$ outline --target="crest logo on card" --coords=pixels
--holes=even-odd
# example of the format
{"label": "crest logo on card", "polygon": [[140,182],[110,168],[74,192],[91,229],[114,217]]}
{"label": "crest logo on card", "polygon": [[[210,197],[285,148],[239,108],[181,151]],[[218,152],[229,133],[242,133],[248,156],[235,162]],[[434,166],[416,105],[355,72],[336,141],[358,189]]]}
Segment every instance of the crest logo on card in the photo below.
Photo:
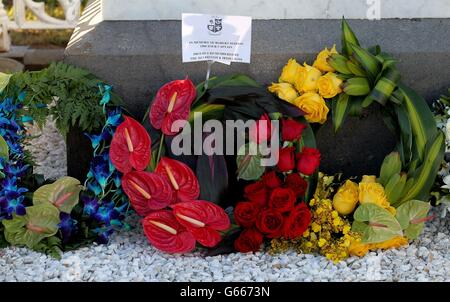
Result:
{"label": "crest logo on card", "polygon": [[223,27],[222,24],[222,18],[214,17],[213,16],[210,20],[208,25],[207,26],[208,30],[211,35],[220,35]]}

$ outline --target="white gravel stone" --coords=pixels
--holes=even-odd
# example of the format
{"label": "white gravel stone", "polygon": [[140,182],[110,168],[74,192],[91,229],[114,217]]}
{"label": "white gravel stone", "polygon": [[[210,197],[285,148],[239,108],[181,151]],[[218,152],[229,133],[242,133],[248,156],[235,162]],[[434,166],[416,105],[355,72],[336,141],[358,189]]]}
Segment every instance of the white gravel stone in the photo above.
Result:
{"label": "white gravel stone", "polygon": [[[234,254],[205,257],[198,251],[188,255],[167,255],[152,248],[143,234],[136,217],[130,217],[130,222],[133,227],[131,231],[113,235],[110,245],[94,245],[65,253],[60,261],[25,248],[9,247],[0,251],[0,281],[192,281],[356,281],[450,281],[450,218],[437,218],[427,223],[421,236],[407,247],[394,250],[371,252],[364,258],[351,257],[336,265],[321,256],[299,254],[293,251],[273,256],[260,252],[252,254]],[[65,145],[51,122],[44,130],[39,138],[34,139],[31,144],[32,151],[41,165],[38,171],[49,177],[58,177],[66,174],[65,157]],[[439,209],[434,209],[435,214],[439,214]]]}

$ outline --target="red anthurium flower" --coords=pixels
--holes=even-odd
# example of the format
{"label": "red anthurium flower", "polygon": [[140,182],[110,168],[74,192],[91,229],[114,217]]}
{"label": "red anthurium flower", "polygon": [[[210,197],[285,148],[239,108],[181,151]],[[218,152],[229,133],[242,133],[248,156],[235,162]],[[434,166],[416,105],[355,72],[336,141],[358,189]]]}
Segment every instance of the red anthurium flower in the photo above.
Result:
{"label": "red anthurium flower", "polygon": [[128,196],[133,207],[139,215],[144,216],[151,212],[151,211],[163,209],[173,202],[174,198],[174,193],[170,185],[165,178],[154,173],[139,171],[133,171],[124,175],[122,179],[122,186],[124,191]]}
{"label": "red anthurium flower", "polygon": [[168,253],[186,253],[194,250],[196,243],[194,236],[181,225],[176,219],[172,212],[168,210],[163,210],[151,213],[145,217],[142,221],[144,232],[149,241],[155,248]]}
{"label": "red anthurium flower", "polygon": [[110,159],[113,164],[120,172],[125,173],[130,172],[133,168],[139,171],[141,171],[145,169],[149,163],[151,154],[151,139],[145,128],[137,121],[125,115],[125,120],[117,128],[112,140],[110,150]]}
{"label": "red anthurium flower", "polygon": [[249,138],[250,140],[259,144],[266,141],[270,140],[273,129],[273,126],[269,117],[267,114],[263,114],[260,118],[260,120],[256,121],[256,122],[253,127],[250,128],[249,133]]}
{"label": "red anthurium flower", "polygon": [[186,227],[193,235],[198,242],[204,246],[209,247],[215,247],[221,240],[221,234],[217,231],[224,231],[228,229],[230,225],[230,220],[224,210],[220,207],[211,202],[199,200],[192,201],[171,205],[174,214],[179,223]]}
{"label": "red anthurium flower", "polygon": [[191,80],[187,78],[186,79],[173,81],[166,84],[159,89],[151,106],[150,115],[150,121],[153,127],[157,129],[161,129],[162,132],[167,135],[174,135],[178,133],[178,131],[172,132],[171,128],[173,123],[178,120],[187,120],[190,111],[190,107],[196,96],[196,90]]}
{"label": "red anthurium flower", "polygon": [[197,199],[200,193],[200,189],[198,181],[195,175],[191,169],[185,164],[179,161],[175,160],[165,157],[163,157],[156,168],[155,173],[156,173],[166,178],[175,192],[176,198],[175,202],[184,202],[193,200]]}

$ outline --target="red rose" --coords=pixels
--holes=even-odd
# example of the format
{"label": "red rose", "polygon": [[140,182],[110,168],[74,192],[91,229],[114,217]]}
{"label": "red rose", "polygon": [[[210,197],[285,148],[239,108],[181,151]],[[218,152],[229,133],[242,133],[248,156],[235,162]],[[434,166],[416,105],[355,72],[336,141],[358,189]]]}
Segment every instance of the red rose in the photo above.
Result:
{"label": "red rose", "polygon": [[298,154],[297,155],[297,170],[301,173],[306,175],[310,175],[314,173],[319,166],[320,164],[320,157],[321,157],[320,153],[318,149],[314,148],[303,147],[302,152]]}
{"label": "red rose", "polygon": [[246,186],[244,190],[245,192],[244,196],[249,200],[259,205],[260,206],[264,206],[267,204],[268,198],[268,193],[267,189],[262,181],[259,181],[252,184]]}
{"label": "red rose", "polygon": [[250,128],[249,133],[249,137],[250,141],[255,142],[258,144],[270,140],[273,129],[273,125],[272,125],[269,117],[267,114],[263,114],[260,118],[260,120],[256,121],[256,122],[253,127]]}
{"label": "red rose", "polygon": [[294,192],[297,197],[305,195],[308,185],[307,181],[302,178],[298,173],[291,173],[286,177],[285,182],[285,187],[290,189],[294,191]]}
{"label": "red rose", "polygon": [[282,122],[282,140],[285,141],[293,141],[298,140],[301,136],[303,131],[306,127],[306,125],[292,119],[283,119]]}
{"label": "red rose", "polygon": [[269,188],[269,189],[273,189],[277,188],[281,186],[281,181],[278,176],[277,176],[275,171],[270,171],[272,172],[267,173],[262,176],[262,181],[264,182],[265,186]]}
{"label": "red rose", "polygon": [[288,148],[283,148],[279,150],[279,160],[277,166],[280,172],[287,172],[293,170],[295,166],[295,157],[294,155],[295,147],[286,147]]}
{"label": "red rose", "polygon": [[261,212],[258,216],[256,223],[257,229],[267,236],[269,238],[277,238],[281,236],[283,227],[284,218],[281,213],[271,209],[266,209]]}
{"label": "red rose", "polygon": [[254,252],[259,251],[260,248],[263,241],[263,236],[261,233],[254,229],[248,229],[243,231],[242,231],[239,237],[235,240],[234,245],[235,249],[240,252],[243,253]]}
{"label": "red rose", "polygon": [[303,235],[310,223],[311,219],[311,214],[308,208],[305,203],[300,203],[291,211],[289,215],[286,219],[283,229],[283,237],[287,239],[294,239]]}
{"label": "red rose", "polygon": [[257,206],[252,202],[238,202],[234,210],[234,217],[237,224],[245,228],[249,228],[253,226],[259,213],[260,209],[258,206]]}
{"label": "red rose", "polygon": [[294,206],[296,200],[296,196],[294,192],[289,188],[276,188],[272,193],[269,200],[269,206],[274,210],[278,212],[283,213],[290,211]]}

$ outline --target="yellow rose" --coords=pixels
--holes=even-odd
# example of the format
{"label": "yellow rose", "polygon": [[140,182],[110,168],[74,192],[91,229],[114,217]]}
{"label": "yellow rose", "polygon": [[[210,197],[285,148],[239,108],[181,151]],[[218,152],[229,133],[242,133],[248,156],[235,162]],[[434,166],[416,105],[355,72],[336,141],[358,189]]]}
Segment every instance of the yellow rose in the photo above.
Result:
{"label": "yellow rose", "polygon": [[291,58],[288,62],[283,68],[281,75],[279,78],[279,82],[284,82],[294,84],[297,77],[303,67],[299,64],[297,63],[295,59]]}
{"label": "yellow rose", "polygon": [[268,87],[268,90],[273,93],[276,93],[279,98],[286,101],[291,103],[298,97],[298,93],[297,92],[291,84],[287,83],[272,83],[272,85]]}
{"label": "yellow rose", "polygon": [[372,250],[383,249],[398,248],[400,247],[408,244],[408,239],[402,236],[397,236],[389,240],[378,243],[370,244],[370,249]]}
{"label": "yellow rose", "polygon": [[327,116],[329,109],[325,103],[324,99],[316,93],[309,92],[302,95],[295,99],[293,103],[300,109],[306,113],[305,117],[308,122],[313,123],[319,123],[323,124],[327,120]]}
{"label": "yellow rose", "polygon": [[347,180],[344,185],[339,188],[333,199],[333,207],[339,214],[343,215],[347,215],[353,212],[358,202],[359,197],[358,196],[358,185],[350,180]]}
{"label": "yellow rose", "polygon": [[342,92],[341,85],[343,81],[337,77],[337,75],[331,72],[328,72],[328,73],[320,77],[317,83],[318,88],[319,92],[320,95],[325,98],[332,98],[338,94]]}
{"label": "yellow rose", "polygon": [[367,254],[369,250],[369,246],[370,245],[361,243],[361,241],[358,237],[358,239],[352,239],[352,240],[348,249],[349,254],[353,256],[356,256],[361,257]]}
{"label": "yellow rose", "polygon": [[374,183],[378,182],[376,180],[376,176],[374,175],[363,175],[361,183]]}
{"label": "yellow rose", "polygon": [[390,205],[383,187],[380,183],[371,182],[372,178],[368,176],[365,181],[363,176],[363,181],[359,183],[359,201],[361,204],[366,203],[374,203],[387,210],[393,215],[397,214],[396,213],[396,209]]}
{"label": "yellow rose", "polygon": [[317,68],[323,72],[333,72],[335,71],[333,67],[332,67],[328,64],[327,59],[333,54],[339,54],[336,50],[335,45],[333,45],[332,49],[328,50],[328,48],[326,48],[319,53],[314,63],[313,62],[313,66]]}
{"label": "yellow rose", "polygon": [[301,68],[295,81],[295,85],[296,89],[300,92],[313,92],[317,91],[317,83],[322,74],[317,68],[308,65],[308,64],[304,63],[304,67],[302,68]]}

